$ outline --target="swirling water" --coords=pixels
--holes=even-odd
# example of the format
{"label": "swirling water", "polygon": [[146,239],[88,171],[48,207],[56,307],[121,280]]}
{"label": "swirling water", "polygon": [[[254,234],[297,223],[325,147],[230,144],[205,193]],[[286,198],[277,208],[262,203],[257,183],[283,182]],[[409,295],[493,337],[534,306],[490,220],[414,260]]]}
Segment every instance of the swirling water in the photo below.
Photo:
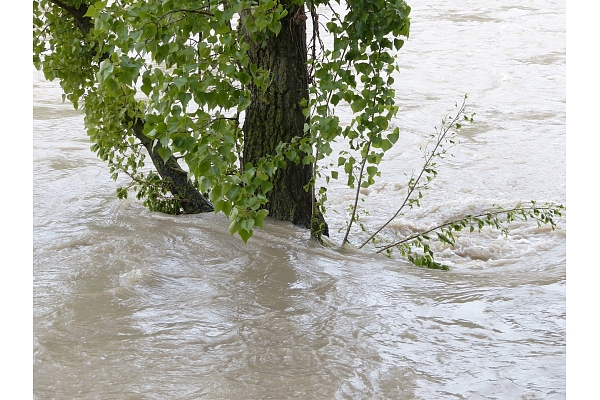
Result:
{"label": "swirling water", "polygon": [[[449,272],[421,269],[404,262],[346,248],[320,247],[308,239],[307,232],[289,224],[268,220],[247,245],[229,235],[227,220],[219,215],[168,216],[147,211],[136,200],[117,201],[106,166],[91,153],[80,114],[61,102],[59,87],[34,72],[34,397],[39,398],[193,399],[302,398],[310,399],[565,398],[566,223],[562,220],[555,231],[519,222],[507,238],[493,231],[461,237],[455,249],[439,247],[441,260],[453,267]],[[565,79],[565,1],[499,2],[468,1],[458,4],[412,2],[412,35],[398,55],[401,68],[395,84],[400,110],[396,124],[402,131],[399,143],[382,162],[382,180],[364,193],[367,226],[375,226],[393,214],[409,174],[420,165],[419,148],[442,117],[467,92],[476,123],[465,127],[453,157],[440,164],[440,174],[421,206],[392,224],[391,231],[415,230],[495,203],[508,204],[531,200],[565,202]],[[339,244],[352,194],[334,182],[329,187],[331,242]]]}

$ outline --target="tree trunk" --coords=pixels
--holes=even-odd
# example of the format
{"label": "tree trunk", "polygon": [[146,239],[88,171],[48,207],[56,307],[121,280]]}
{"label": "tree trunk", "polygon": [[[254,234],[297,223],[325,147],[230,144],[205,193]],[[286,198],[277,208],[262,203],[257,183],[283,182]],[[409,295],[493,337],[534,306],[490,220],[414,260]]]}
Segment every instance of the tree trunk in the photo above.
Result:
{"label": "tree trunk", "polygon": [[[274,154],[279,143],[289,143],[295,137],[301,137],[305,135],[303,128],[308,119],[303,115],[300,101],[309,97],[308,84],[306,30],[304,8],[294,6],[286,17],[281,20],[282,27],[278,37],[269,37],[265,46],[250,41],[251,47],[249,53],[250,61],[260,68],[270,71],[272,82],[264,94],[255,87],[251,86],[252,96],[252,103],[246,110],[244,127],[243,165],[249,162],[256,166],[261,157]],[[312,164],[306,165],[298,164],[288,161],[286,167],[278,170],[272,179],[273,189],[266,194],[268,201],[265,207],[269,212],[270,216],[309,228],[315,223],[322,225],[323,234],[328,235],[327,227],[321,214],[317,213],[315,221],[311,221],[313,206],[313,190],[306,191],[304,187],[310,182],[313,172]],[[301,161],[304,155],[300,155]]]}

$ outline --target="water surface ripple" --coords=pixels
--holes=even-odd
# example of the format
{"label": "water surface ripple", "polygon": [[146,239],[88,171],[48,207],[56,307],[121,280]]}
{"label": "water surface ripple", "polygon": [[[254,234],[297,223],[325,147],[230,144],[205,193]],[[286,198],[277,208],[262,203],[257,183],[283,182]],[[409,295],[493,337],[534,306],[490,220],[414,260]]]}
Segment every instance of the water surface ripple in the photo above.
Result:
{"label": "water surface ripple", "polygon": [[[117,201],[107,169],[90,151],[80,114],[61,102],[59,87],[34,72],[34,398],[145,399],[276,399],[289,398],[312,399],[565,399],[566,223],[560,222],[557,232],[518,223],[508,239],[492,231],[462,238],[455,249],[441,248],[441,260],[453,266],[449,273],[420,269],[406,263],[346,249],[320,247],[308,240],[305,230],[269,219],[246,245],[228,234],[228,222],[221,215],[169,216],[148,212],[136,200]],[[460,4],[412,2],[412,36],[398,56],[401,68],[395,83],[400,111],[396,124],[402,129],[401,140],[382,163],[383,179],[365,193],[366,223],[384,222],[394,210],[408,174],[420,164],[419,144],[423,144],[441,118],[467,92],[477,122],[466,128],[454,156],[440,165],[440,176],[420,208],[394,222],[390,234],[414,230],[492,204],[532,200],[565,202],[565,1],[499,2],[469,0]],[[340,242],[351,193],[333,183],[329,189],[331,212],[327,215],[334,244]]]}

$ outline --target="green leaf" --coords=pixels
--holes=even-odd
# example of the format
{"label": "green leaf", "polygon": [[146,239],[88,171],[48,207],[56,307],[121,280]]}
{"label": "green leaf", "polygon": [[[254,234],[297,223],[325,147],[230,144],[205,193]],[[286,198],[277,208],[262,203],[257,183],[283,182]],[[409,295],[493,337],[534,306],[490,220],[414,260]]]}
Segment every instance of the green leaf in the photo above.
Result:
{"label": "green leaf", "polygon": [[243,229],[249,232],[253,230],[252,229],[254,225],[254,219],[250,218],[245,220],[244,220],[240,223],[241,229]]}
{"label": "green leaf", "polygon": [[247,73],[243,71],[240,71],[238,75],[238,78],[241,84],[246,85],[248,85],[249,84],[251,80],[251,76]]}
{"label": "green leaf", "polygon": [[437,233],[437,235],[440,241],[451,245],[454,245],[454,241],[448,238],[447,236],[440,233]]}
{"label": "green leaf", "polygon": [[253,234],[253,230],[248,230],[240,228],[238,231],[239,236],[241,237],[245,244],[248,240]]}
{"label": "green leaf", "polygon": [[97,18],[99,12],[94,5],[90,5],[87,10],[83,17]]}
{"label": "green leaf", "polygon": [[[229,229],[230,234],[232,235],[240,229],[240,225],[235,216],[232,215],[232,221],[230,222]],[[236,210],[235,208],[234,210]]]}
{"label": "green leaf", "polygon": [[356,113],[363,110],[366,106],[367,105],[367,101],[363,98],[360,98],[360,97],[352,103],[351,106],[353,112]]}
{"label": "green leaf", "polygon": [[374,121],[378,127],[382,130],[384,130],[388,128],[388,121],[386,117],[382,116],[376,116],[374,119]]}
{"label": "green leaf", "polygon": [[104,84],[109,92],[113,92],[117,90],[118,86],[117,82],[111,77],[110,76],[105,79]]}
{"label": "green leaf", "polygon": [[270,28],[275,35],[276,36],[278,36],[281,30],[282,24],[279,22],[274,23],[276,24],[271,25],[271,27]]}
{"label": "green leaf", "polygon": [[254,223],[257,227],[262,228],[263,228],[263,224],[264,220],[268,214],[268,210],[262,209],[257,211],[255,216],[254,219]]}
{"label": "green leaf", "polygon": [[264,195],[265,194],[271,190],[274,186],[271,182],[267,181],[263,181],[261,184],[261,188]]}
{"label": "green leaf", "polygon": [[97,75],[99,83],[102,84],[105,79],[113,70],[113,64],[109,61],[105,60],[100,63],[100,67]]}
{"label": "green leaf", "polygon": [[186,85],[188,81],[188,79],[184,77],[178,77],[173,80],[173,83],[180,89]]}
{"label": "green leaf", "polygon": [[388,150],[393,146],[391,142],[389,140],[385,139],[384,139],[380,141],[379,145],[384,152]]}
{"label": "green leaf", "polygon": [[170,149],[165,147],[160,147],[157,151],[160,156],[165,163],[166,163],[172,154]]}
{"label": "green leaf", "polygon": [[393,144],[394,144],[398,141],[399,135],[399,129],[397,128],[395,129],[394,129],[393,133],[391,133],[387,135],[387,139]]}

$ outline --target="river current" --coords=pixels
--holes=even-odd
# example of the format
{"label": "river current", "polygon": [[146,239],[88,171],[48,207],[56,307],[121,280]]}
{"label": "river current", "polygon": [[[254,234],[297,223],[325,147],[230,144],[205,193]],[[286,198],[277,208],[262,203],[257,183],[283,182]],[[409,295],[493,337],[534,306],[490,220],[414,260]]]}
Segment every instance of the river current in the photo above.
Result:
{"label": "river current", "polygon": [[[334,181],[328,187],[331,247],[322,247],[309,240],[307,231],[289,224],[268,219],[247,244],[228,234],[228,221],[221,214],[170,216],[148,211],[136,199],[118,200],[106,166],[91,151],[80,113],[61,101],[60,87],[33,72],[34,116],[34,169],[33,268],[34,336],[33,351],[34,397],[38,399],[484,399],[561,399],[566,398],[566,221],[561,219],[555,231],[518,221],[507,238],[492,230],[460,237],[455,248],[438,246],[440,260],[451,266],[450,272],[436,271],[339,246],[353,193]],[[439,175],[421,205],[391,224],[391,232],[414,231],[493,204],[512,205],[524,200],[566,202],[566,100],[565,1],[465,1],[460,3],[411,1],[411,36],[397,57],[401,68],[394,83],[400,112],[394,123],[402,129],[399,143],[383,158],[381,180],[364,192],[365,225],[375,227],[394,214],[409,175],[421,166],[420,150],[445,114],[466,94],[476,122],[464,126],[453,156],[439,163]],[[338,112],[349,121],[347,109]]]}

